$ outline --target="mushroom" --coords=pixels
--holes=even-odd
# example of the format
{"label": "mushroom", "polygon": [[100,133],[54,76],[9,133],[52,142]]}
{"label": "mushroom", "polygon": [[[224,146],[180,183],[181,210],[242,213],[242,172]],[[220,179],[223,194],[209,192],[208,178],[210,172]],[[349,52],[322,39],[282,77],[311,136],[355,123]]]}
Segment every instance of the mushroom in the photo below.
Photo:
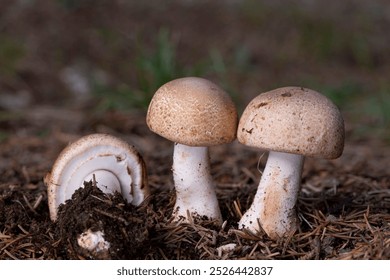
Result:
{"label": "mushroom", "polygon": [[112,193],[116,191],[122,194],[126,200],[134,205],[139,205],[149,193],[144,162],[140,154],[136,151],[134,147],[115,137],[105,134],[93,134],[83,137],[67,146],[60,154],[53,165],[51,172],[46,175],[44,179],[48,192],[48,198],[50,217],[54,222],[57,218],[57,213],[59,205],[70,199],[73,193],[83,185],[85,181],[95,181],[97,186],[105,193]]}
{"label": "mushroom", "polygon": [[209,146],[232,142],[236,137],[238,118],[235,106],[228,94],[215,84],[205,79],[196,77],[185,77],[168,82],[159,88],[154,95],[149,106],[147,114],[147,124],[152,131],[174,142],[173,163],[172,169],[176,193],[176,200],[173,213],[175,220],[188,221],[187,210],[191,216],[204,216],[218,223],[223,222],[210,172]]}
{"label": "mushroom", "polygon": [[239,123],[237,137],[238,141],[246,145],[263,149],[270,151],[255,197],[250,207],[244,214],[239,222],[239,228],[244,228],[254,232],[259,231],[260,227],[274,240],[294,233],[299,225],[295,207],[300,187],[301,175],[305,156],[333,159],[338,158],[342,153],[344,145],[344,123],[340,111],[329,99],[315,91],[300,87],[283,87],[259,95],[250,102],[244,111]]}

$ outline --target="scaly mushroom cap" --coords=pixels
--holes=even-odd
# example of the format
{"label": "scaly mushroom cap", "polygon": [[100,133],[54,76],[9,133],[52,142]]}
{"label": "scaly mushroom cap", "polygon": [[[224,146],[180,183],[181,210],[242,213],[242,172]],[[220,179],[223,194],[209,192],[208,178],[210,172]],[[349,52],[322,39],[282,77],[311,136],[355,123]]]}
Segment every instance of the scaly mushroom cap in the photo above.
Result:
{"label": "scaly mushroom cap", "polygon": [[135,205],[139,205],[149,193],[144,162],[139,153],[134,148],[118,138],[105,134],[92,134],[81,138],[75,142],[68,145],[60,154],[54,164],[50,173],[47,174],[44,181],[48,189],[48,197],[50,214],[52,220],[56,220],[58,206],[68,200],[76,190],[83,186],[84,181],[90,181],[95,177],[98,186],[103,192],[110,193],[116,191],[120,192],[127,201]]}
{"label": "scaly mushroom cap", "polygon": [[339,110],[329,99],[317,92],[309,89],[298,87],[284,87],[261,94],[252,100],[244,111],[239,123],[237,137],[238,141],[246,145],[274,151],[298,154],[315,157],[321,157],[331,159],[339,157],[342,153],[344,145],[344,124],[343,119]]}
{"label": "scaly mushroom cap", "polygon": [[147,114],[147,124],[152,131],[174,142],[190,146],[209,146],[232,142],[236,137],[236,130],[238,121],[237,112],[234,104],[226,92],[212,82],[202,78],[189,77],[174,80],[165,84],[158,89],[150,103]]}

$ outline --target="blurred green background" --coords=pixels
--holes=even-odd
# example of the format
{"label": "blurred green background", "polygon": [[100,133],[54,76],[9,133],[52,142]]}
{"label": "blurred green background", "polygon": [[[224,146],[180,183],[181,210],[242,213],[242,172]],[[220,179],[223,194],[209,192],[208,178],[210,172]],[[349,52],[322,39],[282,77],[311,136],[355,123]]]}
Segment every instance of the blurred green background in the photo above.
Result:
{"label": "blurred green background", "polygon": [[275,1],[235,0],[220,1],[188,0],[151,1],[100,0],[0,0],[0,122],[16,116],[15,112],[19,113],[41,105],[75,108],[103,114],[108,111],[146,110],[151,98],[158,87],[175,78],[193,75],[210,79],[228,91],[241,111],[250,100],[262,92],[289,85],[309,87],[326,95],[338,105],[345,117],[350,137],[357,139],[370,137],[390,141],[390,35],[388,29],[390,25],[390,2],[383,0],[373,1],[355,0],[338,1],[302,0]]}

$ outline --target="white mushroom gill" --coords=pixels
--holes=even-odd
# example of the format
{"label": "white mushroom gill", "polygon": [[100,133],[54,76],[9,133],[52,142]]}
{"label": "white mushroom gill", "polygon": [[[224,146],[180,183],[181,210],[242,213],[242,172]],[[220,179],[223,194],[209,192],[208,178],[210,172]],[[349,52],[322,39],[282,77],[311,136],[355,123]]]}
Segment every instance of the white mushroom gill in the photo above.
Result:
{"label": "white mushroom gill", "polygon": [[[132,176],[128,173],[127,166],[126,156],[122,155],[123,151],[119,148],[108,145],[90,147],[74,157],[63,169],[63,174],[59,183],[68,187],[62,189],[65,200],[70,199],[72,195],[78,188],[82,187],[84,182],[92,180],[94,174],[97,185],[104,193],[112,193],[116,191],[123,194],[127,201],[130,202],[134,199],[131,194]],[[129,190],[125,190],[125,186],[129,186]]]}

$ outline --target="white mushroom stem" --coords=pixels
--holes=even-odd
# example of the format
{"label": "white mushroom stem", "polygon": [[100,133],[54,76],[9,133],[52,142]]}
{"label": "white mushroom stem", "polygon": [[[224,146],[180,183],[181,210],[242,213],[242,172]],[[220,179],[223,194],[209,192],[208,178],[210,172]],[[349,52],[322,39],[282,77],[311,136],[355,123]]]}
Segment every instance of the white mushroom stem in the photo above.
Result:
{"label": "white mushroom stem", "polygon": [[176,192],[176,203],[174,207],[174,215],[176,220],[183,219],[188,220],[187,210],[192,215],[206,216],[210,219],[221,223],[222,219],[210,172],[210,165],[208,149],[207,147],[193,147],[176,143],[174,148],[173,163],[173,175]]}
{"label": "white mushroom stem", "polygon": [[258,189],[251,206],[242,217],[239,223],[239,228],[244,228],[254,232],[259,230],[259,223],[264,230],[273,240],[287,235],[293,232],[297,229],[298,223],[295,207],[300,187],[301,176],[304,159],[303,155],[275,152],[270,152],[268,159],[259,184]]}

